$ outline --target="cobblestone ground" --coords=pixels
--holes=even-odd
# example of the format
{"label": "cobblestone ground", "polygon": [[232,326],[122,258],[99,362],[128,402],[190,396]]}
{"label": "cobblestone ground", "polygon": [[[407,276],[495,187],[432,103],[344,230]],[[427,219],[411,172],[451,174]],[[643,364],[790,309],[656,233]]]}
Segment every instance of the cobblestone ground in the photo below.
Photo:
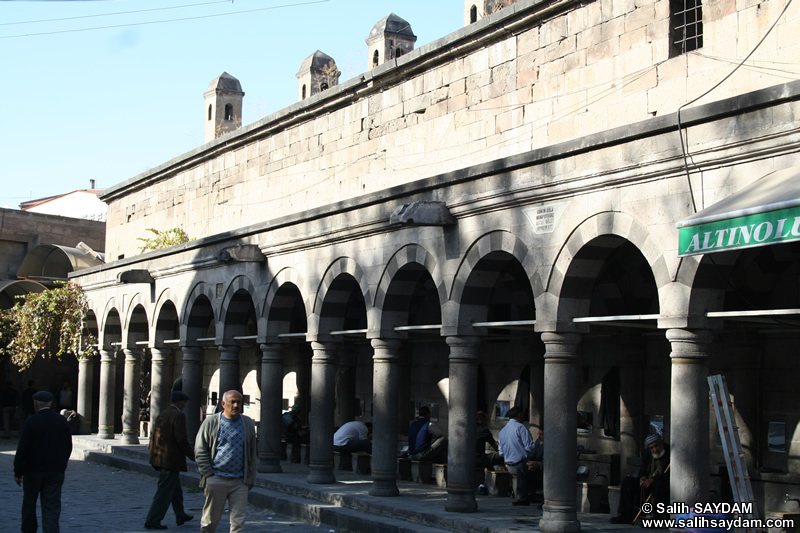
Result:
{"label": "cobblestone ground", "polygon": [[[71,460],[67,472],[62,494],[61,532],[100,533],[145,533],[144,520],[156,488],[156,478],[77,460]],[[0,442],[0,522],[0,532],[20,531],[20,513],[22,498],[22,489],[13,480],[13,460],[16,447],[16,439]],[[246,529],[248,533],[264,532],[279,533],[328,533],[334,530],[302,523],[269,511],[248,506]],[[185,509],[196,519],[181,526],[177,526],[171,508],[162,523],[168,526],[168,531],[197,531],[204,498],[199,490],[188,491],[184,489]],[[217,530],[221,533],[229,531],[229,524],[226,512]]]}

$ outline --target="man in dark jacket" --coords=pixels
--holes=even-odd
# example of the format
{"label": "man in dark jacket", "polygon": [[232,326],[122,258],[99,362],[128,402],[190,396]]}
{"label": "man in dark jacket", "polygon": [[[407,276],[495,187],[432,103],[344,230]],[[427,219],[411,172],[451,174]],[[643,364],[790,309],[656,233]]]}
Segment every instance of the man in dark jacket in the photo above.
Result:
{"label": "man in dark jacket", "polygon": [[188,441],[185,416],[182,411],[190,397],[181,391],[174,391],[171,395],[171,405],[159,414],[152,426],[150,441],[150,463],[159,473],[158,486],[145,521],[145,529],[167,529],[167,526],[160,524],[172,504],[178,526],[194,518],[184,511],[183,496],[180,481],[180,472],[187,472],[186,457],[194,461],[194,450]]}
{"label": "man in dark jacket", "polygon": [[645,440],[646,451],[637,477],[626,477],[623,481],[620,488],[620,500],[617,514],[610,519],[610,523],[632,523],[644,501],[642,498],[646,498],[652,495],[651,500],[653,504],[661,503],[666,504],[669,500],[669,453],[663,438],[659,433],[653,432]]}
{"label": "man in dark jacket", "polygon": [[14,474],[16,483],[23,486],[23,498],[21,531],[35,533],[38,528],[36,513],[37,500],[41,494],[42,529],[44,533],[58,533],[61,508],[61,492],[72,447],[71,431],[66,419],[58,413],[51,409],[54,397],[50,392],[40,391],[33,395],[35,414],[26,421],[20,436],[14,462]]}

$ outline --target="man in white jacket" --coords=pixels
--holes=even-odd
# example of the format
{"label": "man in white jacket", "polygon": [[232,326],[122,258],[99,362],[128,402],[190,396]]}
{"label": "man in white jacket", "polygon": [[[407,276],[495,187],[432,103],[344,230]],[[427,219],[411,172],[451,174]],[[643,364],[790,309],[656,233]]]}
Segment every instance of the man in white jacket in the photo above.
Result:
{"label": "man in white jacket", "polygon": [[230,533],[240,533],[244,531],[248,493],[255,483],[258,463],[255,427],[253,420],[242,413],[243,407],[243,397],[237,390],[231,390],[224,393],[222,403],[223,411],[207,417],[201,425],[195,443],[195,460],[201,477],[200,485],[205,491],[205,504],[202,512],[201,529],[202,533],[214,533],[220,521],[227,500],[229,507]]}

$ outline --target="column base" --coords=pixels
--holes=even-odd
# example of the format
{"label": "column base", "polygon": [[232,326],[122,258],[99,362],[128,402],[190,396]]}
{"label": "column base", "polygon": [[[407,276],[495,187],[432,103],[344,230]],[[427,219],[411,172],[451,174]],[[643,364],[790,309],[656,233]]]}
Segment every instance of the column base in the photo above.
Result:
{"label": "column base", "polygon": [[335,474],[334,476],[332,465],[324,468],[316,468],[312,465],[310,465],[310,470],[306,480],[309,484],[332,484],[336,483]]}
{"label": "column base", "polygon": [[396,483],[396,473],[392,472],[391,475],[376,475],[374,471],[372,476],[373,482],[369,492],[370,496],[383,497],[392,497],[399,496],[400,493]]}
{"label": "column base", "polygon": [[101,427],[98,431],[97,435],[99,439],[112,440],[115,438],[115,433],[114,435],[113,429],[105,429]]}
{"label": "column base", "polygon": [[543,505],[543,516],[539,523],[539,529],[544,533],[578,533],[581,529],[580,522],[577,517],[576,507],[572,506],[560,506],[547,503]]}
{"label": "column base", "polygon": [[474,487],[468,488],[463,488],[447,486],[447,498],[445,504],[445,510],[449,512],[468,513],[477,512],[478,506],[475,497],[475,493],[476,489]]}
{"label": "column base", "polygon": [[127,434],[123,433],[121,440],[122,445],[123,444],[130,445],[136,445],[140,444],[140,442],[137,435],[135,434]]}
{"label": "column base", "polygon": [[259,457],[259,463],[257,469],[258,473],[282,473],[283,471],[280,465],[280,457],[273,457],[267,458]]}

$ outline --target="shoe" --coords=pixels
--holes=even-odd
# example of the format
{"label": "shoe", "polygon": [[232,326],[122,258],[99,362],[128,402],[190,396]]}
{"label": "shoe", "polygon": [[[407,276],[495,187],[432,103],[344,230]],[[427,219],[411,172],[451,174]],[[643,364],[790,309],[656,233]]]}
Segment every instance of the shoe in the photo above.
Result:
{"label": "shoe", "polygon": [[620,515],[612,516],[609,520],[610,523],[615,524],[631,523],[631,520],[626,520],[626,518]]}
{"label": "shoe", "polygon": [[159,523],[159,524],[152,525],[146,524],[144,525],[145,529],[150,530],[164,530],[169,528],[165,525]]}
{"label": "shoe", "polygon": [[530,501],[526,500],[516,500],[511,502],[512,506],[528,506],[530,505]]}
{"label": "shoe", "polygon": [[193,515],[186,515],[181,519],[176,519],[178,527],[179,526],[180,526],[184,524],[184,523],[192,520],[193,519]]}

